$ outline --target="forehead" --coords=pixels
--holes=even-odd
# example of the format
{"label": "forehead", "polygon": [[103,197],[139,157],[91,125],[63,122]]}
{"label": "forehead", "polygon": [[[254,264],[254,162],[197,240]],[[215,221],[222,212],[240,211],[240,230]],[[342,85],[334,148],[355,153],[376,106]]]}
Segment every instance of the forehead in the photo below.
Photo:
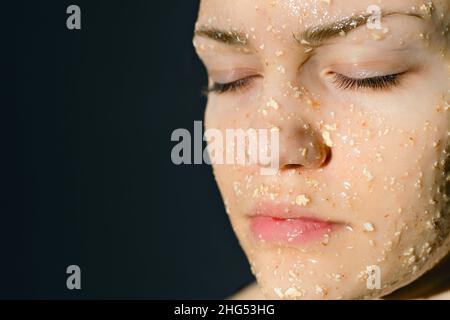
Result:
{"label": "forehead", "polygon": [[439,1],[415,0],[360,0],[356,1],[352,0],[233,0],[202,0],[199,13],[198,25],[211,25],[222,28],[233,29],[240,29],[246,31],[253,28],[257,29],[274,27],[293,28],[304,28],[333,21],[356,14],[366,13],[370,6],[378,6],[382,11],[419,12],[426,9],[425,4],[432,2],[435,7],[448,6],[449,0]]}

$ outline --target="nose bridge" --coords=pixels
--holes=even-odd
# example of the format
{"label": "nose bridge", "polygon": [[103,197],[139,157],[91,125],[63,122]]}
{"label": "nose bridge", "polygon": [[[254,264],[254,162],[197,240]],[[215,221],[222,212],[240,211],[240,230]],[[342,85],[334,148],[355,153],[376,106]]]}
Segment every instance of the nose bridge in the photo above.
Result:
{"label": "nose bridge", "polygon": [[319,168],[325,163],[331,152],[331,146],[327,144],[319,129],[315,126],[311,117],[312,113],[306,110],[311,107],[305,99],[301,99],[289,93],[295,85],[295,81],[289,81],[286,76],[282,81],[278,74],[271,79],[266,76],[265,81],[257,109],[252,115],[250,127],[257,129],[264,129],[271,130],[276,129],[279,133],[279,164],[281,169],[286,168],[302,167],[309,168]]}

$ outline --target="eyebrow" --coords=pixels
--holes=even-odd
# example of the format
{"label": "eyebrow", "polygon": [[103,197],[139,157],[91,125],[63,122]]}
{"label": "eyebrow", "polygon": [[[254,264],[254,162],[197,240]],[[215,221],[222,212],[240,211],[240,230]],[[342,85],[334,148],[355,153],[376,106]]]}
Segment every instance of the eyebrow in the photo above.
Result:
{"label": "eyebrow", "polygon": [[[308,28],[302,32],[293,34],[294,39],[301,45],[306,45],[311,48],[316,48],[322,45],[325,41],[338,36],[344,32],[346,33],[358,28],[367,23],[368,19],[372,14],[362,14],[360,15],[356,15],[323,25],[315,26]],[[244,47],[249,45],[248,37],[246,33],[234,30],[222,30],[214,27],[202,26],[195,30],[195,35],[208,38],[228,45]],[[417,13],[401,12],[388,12],[381,15],[383,17],[398,15],[410,16],[423,19],[422,15]]]}
{"label": "eyebrow", "polygon": [[216,28],[212,28],[204,26],[202,26],[195,31],[195,35],[198,36],[206,37],[225,44],[235,46],[248,46],[248,41],[247,37],[245,33],[233,30],[224,31]]}
{"label": "eyebrow", "polygon": [[[296,42],[302,45],[306,45],[311,48],[316,48],[322,45],[325,41],[336,37],[340,35],[354,30],[366,24],[371,16],[371,14],[363,14],[359,15],[356,15],[333,22],[328,24],[310,27],[302,32],[293,35]],[[389,12],[381,14],[381,18],[396,15],[400,15],[416,17],[416,18],[423,19],[422,15],[417,13],[399,12]]]}

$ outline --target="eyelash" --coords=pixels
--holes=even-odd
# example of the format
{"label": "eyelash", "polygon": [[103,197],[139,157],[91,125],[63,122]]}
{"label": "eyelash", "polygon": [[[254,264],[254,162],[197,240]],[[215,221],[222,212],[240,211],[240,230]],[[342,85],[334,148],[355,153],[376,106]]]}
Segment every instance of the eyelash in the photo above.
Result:
{"label": "eyelash", "polygon": [[397,86],[399,82],[399,77],[401,73],[373,77],[367,78],[353,78],[347,77],[341,74],[335,73],[333,77],[333,82],[339,89],[350,90],[366,89],[367,88],[371,89],[375,91],[380,91],[388,89]]}
{"label": "eyelash", "polygon": [[[332,82],[340,89],[348,90],[369,89],[380,91],[394,87],[398,85],[398,79],[401,73],[365,78],[351,78],[335,72]],[[219,94],[236,91],[244,88],[249,85],[252,79],[257,76],[251,76],[227,83],[214,83],[205,91],[208,93],[213,92]]]}
{"label": "eyelash", "polygon": [[210,92],[214,92],[220,94],[228,92],[233,92],[244,88],[249,85],[252,79],[257,77],[255,76],[248,76],[250,77],[243,78],[232,82],[226,83],[218,83],[216,82],[211,85],[207,90],[208,94]]}

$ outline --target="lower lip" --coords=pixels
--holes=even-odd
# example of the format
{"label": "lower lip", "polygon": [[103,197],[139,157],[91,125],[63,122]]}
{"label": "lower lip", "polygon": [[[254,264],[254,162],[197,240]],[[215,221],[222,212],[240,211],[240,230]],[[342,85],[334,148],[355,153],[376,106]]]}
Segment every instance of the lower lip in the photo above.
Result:
{"label": "lower lip", "polygon": [[327,222],[306,218],[278,218],[267,216],[257,216],[250,219],[250,228],[255,238],[261,241],[272,243],[299,245],[303,245],[315,241],[323,239],[325,235],[331,233],[335,224]]}

